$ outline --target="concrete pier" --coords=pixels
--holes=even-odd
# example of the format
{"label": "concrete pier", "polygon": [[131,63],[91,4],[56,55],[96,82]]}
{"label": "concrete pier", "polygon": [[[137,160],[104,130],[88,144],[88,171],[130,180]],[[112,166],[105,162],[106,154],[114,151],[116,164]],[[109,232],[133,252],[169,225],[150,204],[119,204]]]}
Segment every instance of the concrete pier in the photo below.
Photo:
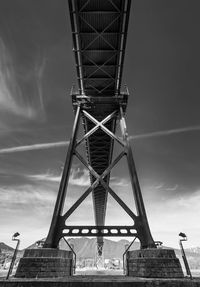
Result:
{"label": "concrete pier", "polygon": [[149,278],[183,278],[183,272],[178,258],[177,258],[173,249],[140,249],[142,250],[127,251],[127,275],[129,276]]}
{"label": "concrete pier", "polygon": [[39,249],[26,249],[23,256],[20,260],[15,276],[17,278],[49,278],[64,277],[69,276],[73,274],[72,266],[73,262],[72,256],[73,256],[71,251],[59,250],[57,249],[43,248]]}

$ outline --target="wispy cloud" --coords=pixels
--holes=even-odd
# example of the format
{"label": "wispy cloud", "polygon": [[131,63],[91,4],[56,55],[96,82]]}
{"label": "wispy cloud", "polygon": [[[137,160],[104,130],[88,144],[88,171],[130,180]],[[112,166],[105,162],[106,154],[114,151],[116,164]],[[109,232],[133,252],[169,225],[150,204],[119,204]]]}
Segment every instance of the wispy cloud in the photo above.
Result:
{"label": "wispy cloud", "polygon": [[[0,216],[1,236],[1,240],[5,240],[9,242],[12,234],[17,231],[22,235],[22,247],[26,244],[29,245],[36,240],[41,237],[41,234],[46,235],[50,222],[52,216],[53,208],[55,203],[56,195],[54,186],[42,184],[35,184],[18,184],[4,186],[0,186]],[[45,230],[44,234],[39,232],[41,228]],[[32,235],[30,239],[30,234]]]}
{"label": "wispy cloud", "polygon": [[[69,180],[69,184],[76,186],[88,186],[90,185],[90,181],[89,172],[85,169],[76,168],[72,168]],[[40,181],[55,182],[60,183],[61,179],[61,174],[59,175],[49,171],[43,174],[29,175],[25,176],[30,179]]]}
{"label": "wispy cloud", "polygon": [[145,197],[147,200],[148,201],[152,201],[156,202],[163,201],[171,199],[177,199],[177,195],[178,196],[187,192],[186,188],[175,183],[154,183],[156,184],[145,183],[142,187]]}
{"label": "wispy cloud", "polygon": [[177,183],[176,185],[175,185],[171,187],[166,188],[165,190],[168,191],[176,191],[178,187]]}
{"label": "wispy cloud", "polygon": [[61,179],[61,175],[56,175],[52,173],[48,172],[43,174],[27,175],[26,177],[32,180],[41,181],[54,182],[59,183]]}
{"label": "wispy cloud", "polygon": [[158,185],[154,186],[155,189],[159,189],[163,187],[165,185],[163,183],[159,183],[161,184],[156,184]]}
{"label": "wispy cloud", "polygon": [[11,112],[16,115],[21,116],[29,117],[33,117],[34,111],[31,107],[25,104],[20,86],[16,78],[16,75],[13,61],[11,56],[3,40],[0,37],[0,108],[1,110]]}
{"label": "wispy cloud", "polygon": [[153,190],[157,190],[162,191],[160,190],[167,191],[174,191],[178,189],[179,188],[178,184],[172,185],[174,186],[169,186],[163,183],[159,184],[158,184],[148,187],[151,188]]}
{"label": "wispy cloud", "polygon": [[[69,180],[69,184],[76,186],[88,186],[92,183],[90,183],[90,178],[88,170],[84,168],[85,169],[77,168],[72,168]],[[54,182],[60,183],[61,179],[61,174],[59,175],[49,171],[45,172],[47,173],[32,175],[27,175],[26,177],[30,179],[34,180]],[[129,184],[128,180],[125,178],[111,177],[110,180],[111,185],[113,185],[119,187],[127,187]]]}
{"label": "wispy cloud", "polygon": [[[43,86],[42,88],[43,77],[46,65],[46,59],[44,55],[40,55],[36,52],[36,57],[31,64],[31,62],[27,64],[17,62],[11,52],[9,45],[0,37],[0,101],[1,121],[0,127],[5,130],[5,129],[10,127],[13,123],[13,119],[9,120],[11,115],[16,117],[21,120],[24,118],[29,119],[43,119],[45,114],[43,99]],[[9,114],[9,116],[5,116],[4,113]]]}
{"label": "wispy cloud", "polygon": [[26,145],[18,146],[7,148],[0,149],[0,154],[6,154],[11,153],[22,152],[34,150],[39,150],[53,148],[65,146],[69,144],[69,141],[61,141],[59,142],[44,143],[38,144]]}
{"label": "wispy cloud", "polygon": [[72,169],[72,173],[71,174],[69,183],[73,185],[84,186],[88,186],[90,185],[90,181],[89,174],[88,170],[84,169],[83,169],[77,168],[79,169]]}
{"label": "wispy cloud", "polygon": [[134,139],[134,140],[146,138],[158,137],[162,136],[166,136],[179,133],[189,132],[196,131],[200,131],[200,125],[196,125],[198,126],[193,126],[185,127],[181,128],[173,129],[158,131],[147,133],[135,135],[131,135],[129,138],[130,140]]}
{"label": "wispy cloud", "polygon": [[[21,185],[0,186],[0,195],[1,199],[0,206],[0,224],[3,225],[5,221],[9,220],[9,217],[13,217],[14,213],[16,217],[21,216],[32,216],[39,212],[43,214],[49,213],[52,208],[55,201],[56,195],[53,189],[53,186],[47,186],[43,184],[19,184]],[[31,208],[31,213],[29,212]]]}
{"label": "wispy cloud", "polygon": [[46,58],[44,57],[42,57],[41,61],[37,62],[35,66],[35,71],[34,69],[36,80],[36,84],[38,92],[38,95],[40,103],[40,107],[44,113],[44,109],[43,94],[42,81],[44,72],[46,65]]}
{"label": "wispy cloud", "polygon": [[110,178],[110,183],[115,186],[122,187],[127,187],[129,184],[128,180],[126,178],[114,177],[114,176]]}
{"label": "wispy cloud", "polygon": [[178,245],[177,235],[181,231],[187,234],[190,240],[189,241],[190,246],[198,246],[199,244],[198,237],[199,239],[199,230],[197,226],[197,219],[200,215],[199,200],[200,202],[200,192],[198,189],[197,191],[191,190],[191,192],[185,193],[174,198],[165,198],[164,200],[160,200],[160,202],[151,201],[151,203],[148,207],[146,204],[151,229],[155,239],[163,241],[164,245],[170,246],[174,246]]}

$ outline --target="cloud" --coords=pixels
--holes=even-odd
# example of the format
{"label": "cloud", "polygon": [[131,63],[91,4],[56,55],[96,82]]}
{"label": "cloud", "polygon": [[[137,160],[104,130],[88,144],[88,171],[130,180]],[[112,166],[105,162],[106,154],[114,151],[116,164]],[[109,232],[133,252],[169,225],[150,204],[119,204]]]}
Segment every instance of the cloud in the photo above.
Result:
{"label": "cloud", "polygon": [[153,190],[157,190],[162,191],[160,190],[167,191],[174,191],[178,189],[179,188],[178,184],[176,184],[172,186],[167,186],[166,184],[162,183],[163,184],[158,184],[148,187]]}
{"label": "cloud", "polygon": [[189,242],[190,246],[198,246],[199,242],[200,231],[197,226],[197,219],[200,215],[200,190],[191,190],[188,192],[172,193],[173,197],[169,196],[168,192],[161,190],[162,194],[157,191],[152,197],[152,192],[149,196],[149,200],[145,196],[145,205],[147,212],[151,230],[155,240],[162,240],[165,246],[174,246],[174,247],[178,245],[178,235],[180,231],[181,231],[187,234],[189,238]]}
{"label": "cloud", "polygon": [[158,131],[147,133],[135,135],[131,135],[129,138],[130,140],[134,140],[148,138],[164,136],[166,136],[179,133],[189,132],[196,131],[200,131],[200,126],[196,125],[198,126],[192,126],[181,128],[165,130],[161,131]]}
{"label": "cloud", "polygon": [[44,55],[40,54],[36,50],[33,59],[28,62],[22,61],[18,62],[18,54],[12,54],[9,46],[0,36],[0,113],[0,127],[2,131],[9,132],[16,123],[24,121],[24,119],[35,120],[44,120],[45,110],[43,100],[43,78],[46,65],[46,59]]}
{"label": "cloud", "polygon": [[190,211],[193,210],[194,212],[194,210],[198,211],[199,214],[200,212],[200,208],[199,210],[200,202],[200,190],[194,191],[191,197],[189,192],[186,196],[179,196],[178,200],[177,201],[177,207],[183,207]]}
{"label": "cloud", "polygon": [[[87,169],[73,168],[72,167],[69,180],[69,184],[76,186],[91,186],[89,173]],[[52,172],[49,172],[49,171],[43,174],[29,175],[26,176],[26,177],[32,180],[47,181],[51,182],[55,182],[60,183],[61,179],[61,175],[58,175]],[[128,180],[125,178],[111,177],[110,180],[110,184],[119,187],[127,187],[129,184]]]}
{"label": "cloud", "polygon": [[37,62],[35,66],[35,72],[36,82],[36,86],[38,91],[38,95],[40,103],[40,106],[43,112],[44,112],[44,106],[43,97],[42,80],[44,72],[46,65],[46,58],[44,57],[42,57],[41,61]]}
{"label": "cloud", "polygon": [[27,151],[36,150],[46,149],[60,147],[65,146],[69,144],[69,141],[62,141],[58,142],[44,143],[38,144],[26,145],[18,146],[7,148],[0,149],[0,154],[6,154],[10,153],[23,152]]}
{"label": "cloud", "polygon": [[145,199],[146,199],[147,202],[155,202],[157,203],[161,201],[177,199],[177,198],[180,194],[184,194],[188,192],[188,190],[184,187],[177,184],[161,183],[149,184],[151,183],[145,182],[144,182],[141,188]]}
{"label": "cloud", "polygon": [[55,203],[56,198],[56,194],[53,186],[47,185],[42,183],[32,184],[25,184],[0,186],[0,216],[1,236],[1,240],[6,242],[10,245],[11,236],[14,232],[18,231],[21,235],[22,242],[21,243],[21,248],[25,247],[35,241],[39,239],[47,234],[53,212],[53,208]]}
{"label": "cloud", "polygon": [[154,186],[155,189],[159,189],[163,187],[164,184],[162,183],[160,184],[156,184],[158,185]]}
{"label": "cloud", "polygon": [[200,215],[199,203],[200,201],[200,190],[196,190],[198,191],[192,191],[192,193],[182,194],[180,194],[173,198],[166,198],[162,200],[160,200],[160,204],[157,203],[159,202],[152,202],[151,205],[153,205],[153,209],[151,211],[156,217],[159,214],[163,216],[163,222],[165,222],[165,225],[160,225],[160,229],[165,228],[166,225],[170,225],[171,223],[171,229],[169,226],[168,230],[172,229],[172,226],[176,231],[177,229],[176,223],[178,222],[179,225],[184,227],[188,229],[197,227],[196,226],[196,220]]}
{"label": "cloud", "polygon": [[84,186],[89,186],[90,184],[90,179],[88,170],[84,169],[83,169],[77,168],[79,169],[72,169],[72,170],[69,182],[71,185]]}
{"label": "cloud", "polygon": [[[72,168],[69,180],[69,184],[76,186],[88,186],[90,185],[90,181],[89,172],[85,169],[76,168]],[[61,179],[61,175],[58,175],[54,173],[48,172],[47,173],[35,175],[27,175],[26,177],[33,180],[40,181],[55,182],[60,183]]]}
{"label": "cloud", "polygon": [[41,181],[53,182],[60,183],[61,179],[61,175],[57,176],[53,174],[49,173],[45,173],[45,174],[27,175],[26,177],[32,180]]}
{"label": "cloud", "polygon": [[3,214],[10,213],[14,214],[16,211],[18,215],[21,214],[25,215],[30,212],[30,207],[33,214],[34,210],[38,210],[42,213],[44,212],[43,208],[48,209],[52,204],[55,200],[55,195],[53,189],[48,187],[48,191],[44,185],[22,184],[20,185],[0,186],[0,195],[1,199],[0,206],[0,216],[3,221]]}
{"label": "cloud", "polygon": [[165,188],[166,191],[173,191],[177,190],[178,186],[177,184],[171,187]]}
{"label": "cloud", "polygon": [[13,61],[11,56],[2,39],[0,37],[0,110],[11,112],[16,115],[25,117],[32,118],[34,114],[34,110],[30,106],[26,105],[23,98],[21,89],[16,77],[16,74]]}
{"label": "cloud", "polygon": [[110,179],[110,184],[114,185],[115,186],[122,187],[126,187],[128,186],[130,181],[129,182],[126,178],[112,177]]}

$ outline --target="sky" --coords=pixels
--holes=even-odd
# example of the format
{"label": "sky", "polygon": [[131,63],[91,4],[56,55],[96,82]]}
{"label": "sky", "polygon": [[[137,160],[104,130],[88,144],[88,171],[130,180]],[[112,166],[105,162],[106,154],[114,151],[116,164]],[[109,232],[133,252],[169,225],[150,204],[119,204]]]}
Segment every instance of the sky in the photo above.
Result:
{"label": "sky", "polygon": [[[130,95],[126,117],[128,131],[152,234],[154,239],[162,241],[165,246],[178,247],[178,232],[185,232],[188,237],[187,247],[200,246],[200,228],[198,220],[200,216],[200,115],[199,110],[200,100],[199,95],[200,89],[199,74],[200,58],[199,54],[200,48],[199,31],[200,23],[199,12],[200,4],[198,0],[136,0],[132,2],[123,75],[123,83],[128,85]],[[71,132],[74,116],[70,96],[71,85],[76,83],[75,62],[72,47],[71,31],[67,0],[42,0],[0,0],[0,240],[12,246],[11,235],[18,231],[21,235],[21,248],[25,248],[34,242],[46,236],[49,228]],[[134,211],[134,203],[126,162],[123,160],[111,173],[111,186]],[[66,210],[89,185],[88,173],[78,161],[73,161],[66,202]],[[94,219],[91,196],[89,196],[82,206],[69,218],[69,224],[94,224]],[[131,220],[109,196],[106,220],[106,224],[132,224]]]}

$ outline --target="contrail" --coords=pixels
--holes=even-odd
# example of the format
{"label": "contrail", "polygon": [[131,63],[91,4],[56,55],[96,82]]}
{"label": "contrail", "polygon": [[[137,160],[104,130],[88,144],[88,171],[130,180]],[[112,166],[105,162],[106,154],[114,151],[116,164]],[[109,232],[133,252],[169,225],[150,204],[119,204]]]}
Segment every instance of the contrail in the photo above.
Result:
{"label": "contrail", "polygon": [[65,146],[69,144],[69,141],[61,141],[59,142],[46,143],[38,144],[29,145],[19,146],[15,147],[7,148],[0,149],[0,154],[5,154],[9,153],[22,152],[26,151],[37,150],[53,148],[58,147]]}
{"label": "contrail", "polygon": [[[29,145],[19,146],[15,147],[7,148],[0,149],[0,154],[4,154],[11,153],[28,151],[35,150],[48,149],[52,148],[61,147],[65,146],[69,144],[69,141],[59,141],[61,142],[46,143]],[[200,130],[200,126],[191,126],[189,127],[181,128],[154,132],[142,134],[134,135],[135,136],[132,135],[128,138],[131,140],[135,140],[139,139],[155,137],[171,135],[173,134],[187,132],[194,131],[198,131]]]}
{"label": "contrail", "polygon": [[172,134],[188,132],[193,131],[198,131],[200,130],[200,126],[189,126],[191,127],[187,127],[174,129],[159,131],[158,131],[147,133],[135,135],[131,135],[129,138],[130,140],[134,139],[135,140],[139,139],[155,137],[164,136],[172,135]]}

